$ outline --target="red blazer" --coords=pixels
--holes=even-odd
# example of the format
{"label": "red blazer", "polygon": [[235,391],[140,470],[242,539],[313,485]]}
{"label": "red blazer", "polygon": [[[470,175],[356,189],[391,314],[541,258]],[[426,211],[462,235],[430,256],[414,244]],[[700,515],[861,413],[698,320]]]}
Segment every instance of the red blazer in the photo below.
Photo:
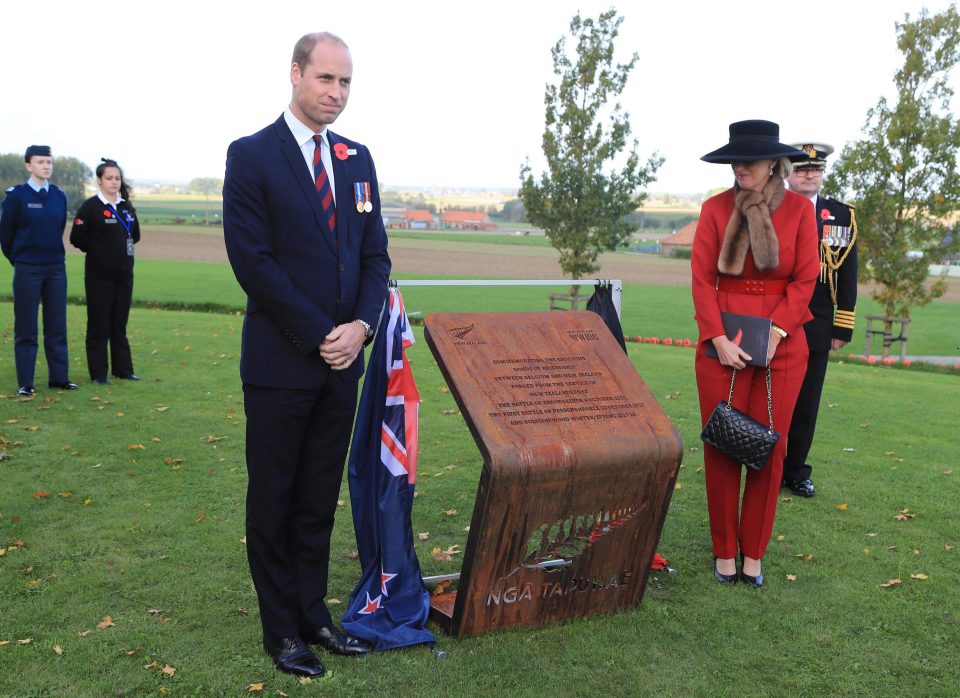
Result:
{"label": "red blazer", "polygon": [[788,284],[784,295],[750,295],[717,291],[717,283],[720,276],[717,266],[725,229],[734,207],[735,191],[731,188],[709,199],[703,204],[692,248],[692,292],[701,347],[698,356],[703,350],[702,344],[724,333],[720,312],[728,311],[770,318],[790,335],[802,335],[801,326],[813,317],[808,307],[819,273],[818,236],[814,210],[808,199],[790,191],[785,191],[783,201],[771,217],[779,242],[779,265],[774,271],[762,272],[757,270],[751,253],[747,255],[740,279],[788,279]]}

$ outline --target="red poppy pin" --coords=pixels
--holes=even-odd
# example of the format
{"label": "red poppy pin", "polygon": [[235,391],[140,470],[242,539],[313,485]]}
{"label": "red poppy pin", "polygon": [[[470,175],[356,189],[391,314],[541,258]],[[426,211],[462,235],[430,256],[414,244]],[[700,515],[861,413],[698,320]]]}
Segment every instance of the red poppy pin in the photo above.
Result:
{"label": "red poppy pin", "polygon": [[828,220],[832,218],[832,216],[829,210],[828,209],[824,209],[822,210],[821,211],[820,216],[822,220]]}
{"label": "red poppy pin", "polygon": [[74,225],[83,225],[83,223],[82,219],[78,217],[78,218],[75,219]]}
{"label": "red poppy pin", "polygon": [[348,156],[348,149],[345,143],[334,143],[333,150],[336,157],[341,160],[346,160]]}
{"label": "red poppy pin", "polygon": [[112,213],[108,210],[104,210],[103,213],[105,218],[110,218],[112,217]]}

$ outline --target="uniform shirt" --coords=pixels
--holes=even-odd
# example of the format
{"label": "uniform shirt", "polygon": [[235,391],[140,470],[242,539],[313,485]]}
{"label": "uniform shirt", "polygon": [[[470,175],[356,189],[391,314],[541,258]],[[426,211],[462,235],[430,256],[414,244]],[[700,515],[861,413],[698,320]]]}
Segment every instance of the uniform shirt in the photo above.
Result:
{"label": "uniform shirt", "polygon": [[3,201],[0,216],[0,248],[11,264],[20,263],[40,265],[62,264],[64,260],[63,232],[66,224],[67,198],[62,190],[48,183],[44,188],[32,181],[9,188]]}
{"label": "uniform shirt", "polygon": [[[117,277],[132,274],[134,261],[134,257],[127,254],[127,237],[135,243],[140,241],[140,228],[135,209],[121,198],[116,204],[111,204],[99,193],[83,202],[78,211],[70,235],[70,243],[87,254],[86,259],[86,273]],[[118,221],[117,214],[124,219]]]}

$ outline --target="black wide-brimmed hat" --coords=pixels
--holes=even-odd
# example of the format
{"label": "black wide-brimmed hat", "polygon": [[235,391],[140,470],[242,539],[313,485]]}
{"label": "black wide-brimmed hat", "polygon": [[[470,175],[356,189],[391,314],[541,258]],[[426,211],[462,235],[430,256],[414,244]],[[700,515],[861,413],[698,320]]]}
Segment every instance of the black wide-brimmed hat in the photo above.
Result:
{"label": "black wide-brimmed hat", "polygon": [[807,155],[801,150],[779,142],[779,125],[773,122],[764,120],[747,120],[730,124],[728,144],[701,157],[701,160],[712,163],[727,164],[735,162],[744,162],[773,159],[788,158],[792,161],[806,159]]}

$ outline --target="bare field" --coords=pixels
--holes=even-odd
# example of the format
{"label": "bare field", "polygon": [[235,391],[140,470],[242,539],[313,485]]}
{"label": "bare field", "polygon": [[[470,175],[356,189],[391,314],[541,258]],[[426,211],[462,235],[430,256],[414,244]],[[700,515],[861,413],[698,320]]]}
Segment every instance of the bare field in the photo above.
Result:
{"label": "bare field", "polygon": [[[395,273],[446,276],[546,279],[564,278],[558,263],[558,254],[554,249],[532,247],[432,240],[393,239],[389,245]],[[166,226],[157,228],[145,227],[141,241],[137,246],[138,257],[149,259],[167,259],[224,263],[228,262],[222,238],[215,228],[205,228],[202,232],[178,230]],[[626,283],[678,286],[690,286],[691,279],[688,261],[622,253],[608,253],[601,256],[600,278],[619,279]],[[950,278],[944,300],[960,301],[960,280]],[[869,289],[862,285],[861,292],[866,295]],[[77,252],[68,244],[66,249]]]}

